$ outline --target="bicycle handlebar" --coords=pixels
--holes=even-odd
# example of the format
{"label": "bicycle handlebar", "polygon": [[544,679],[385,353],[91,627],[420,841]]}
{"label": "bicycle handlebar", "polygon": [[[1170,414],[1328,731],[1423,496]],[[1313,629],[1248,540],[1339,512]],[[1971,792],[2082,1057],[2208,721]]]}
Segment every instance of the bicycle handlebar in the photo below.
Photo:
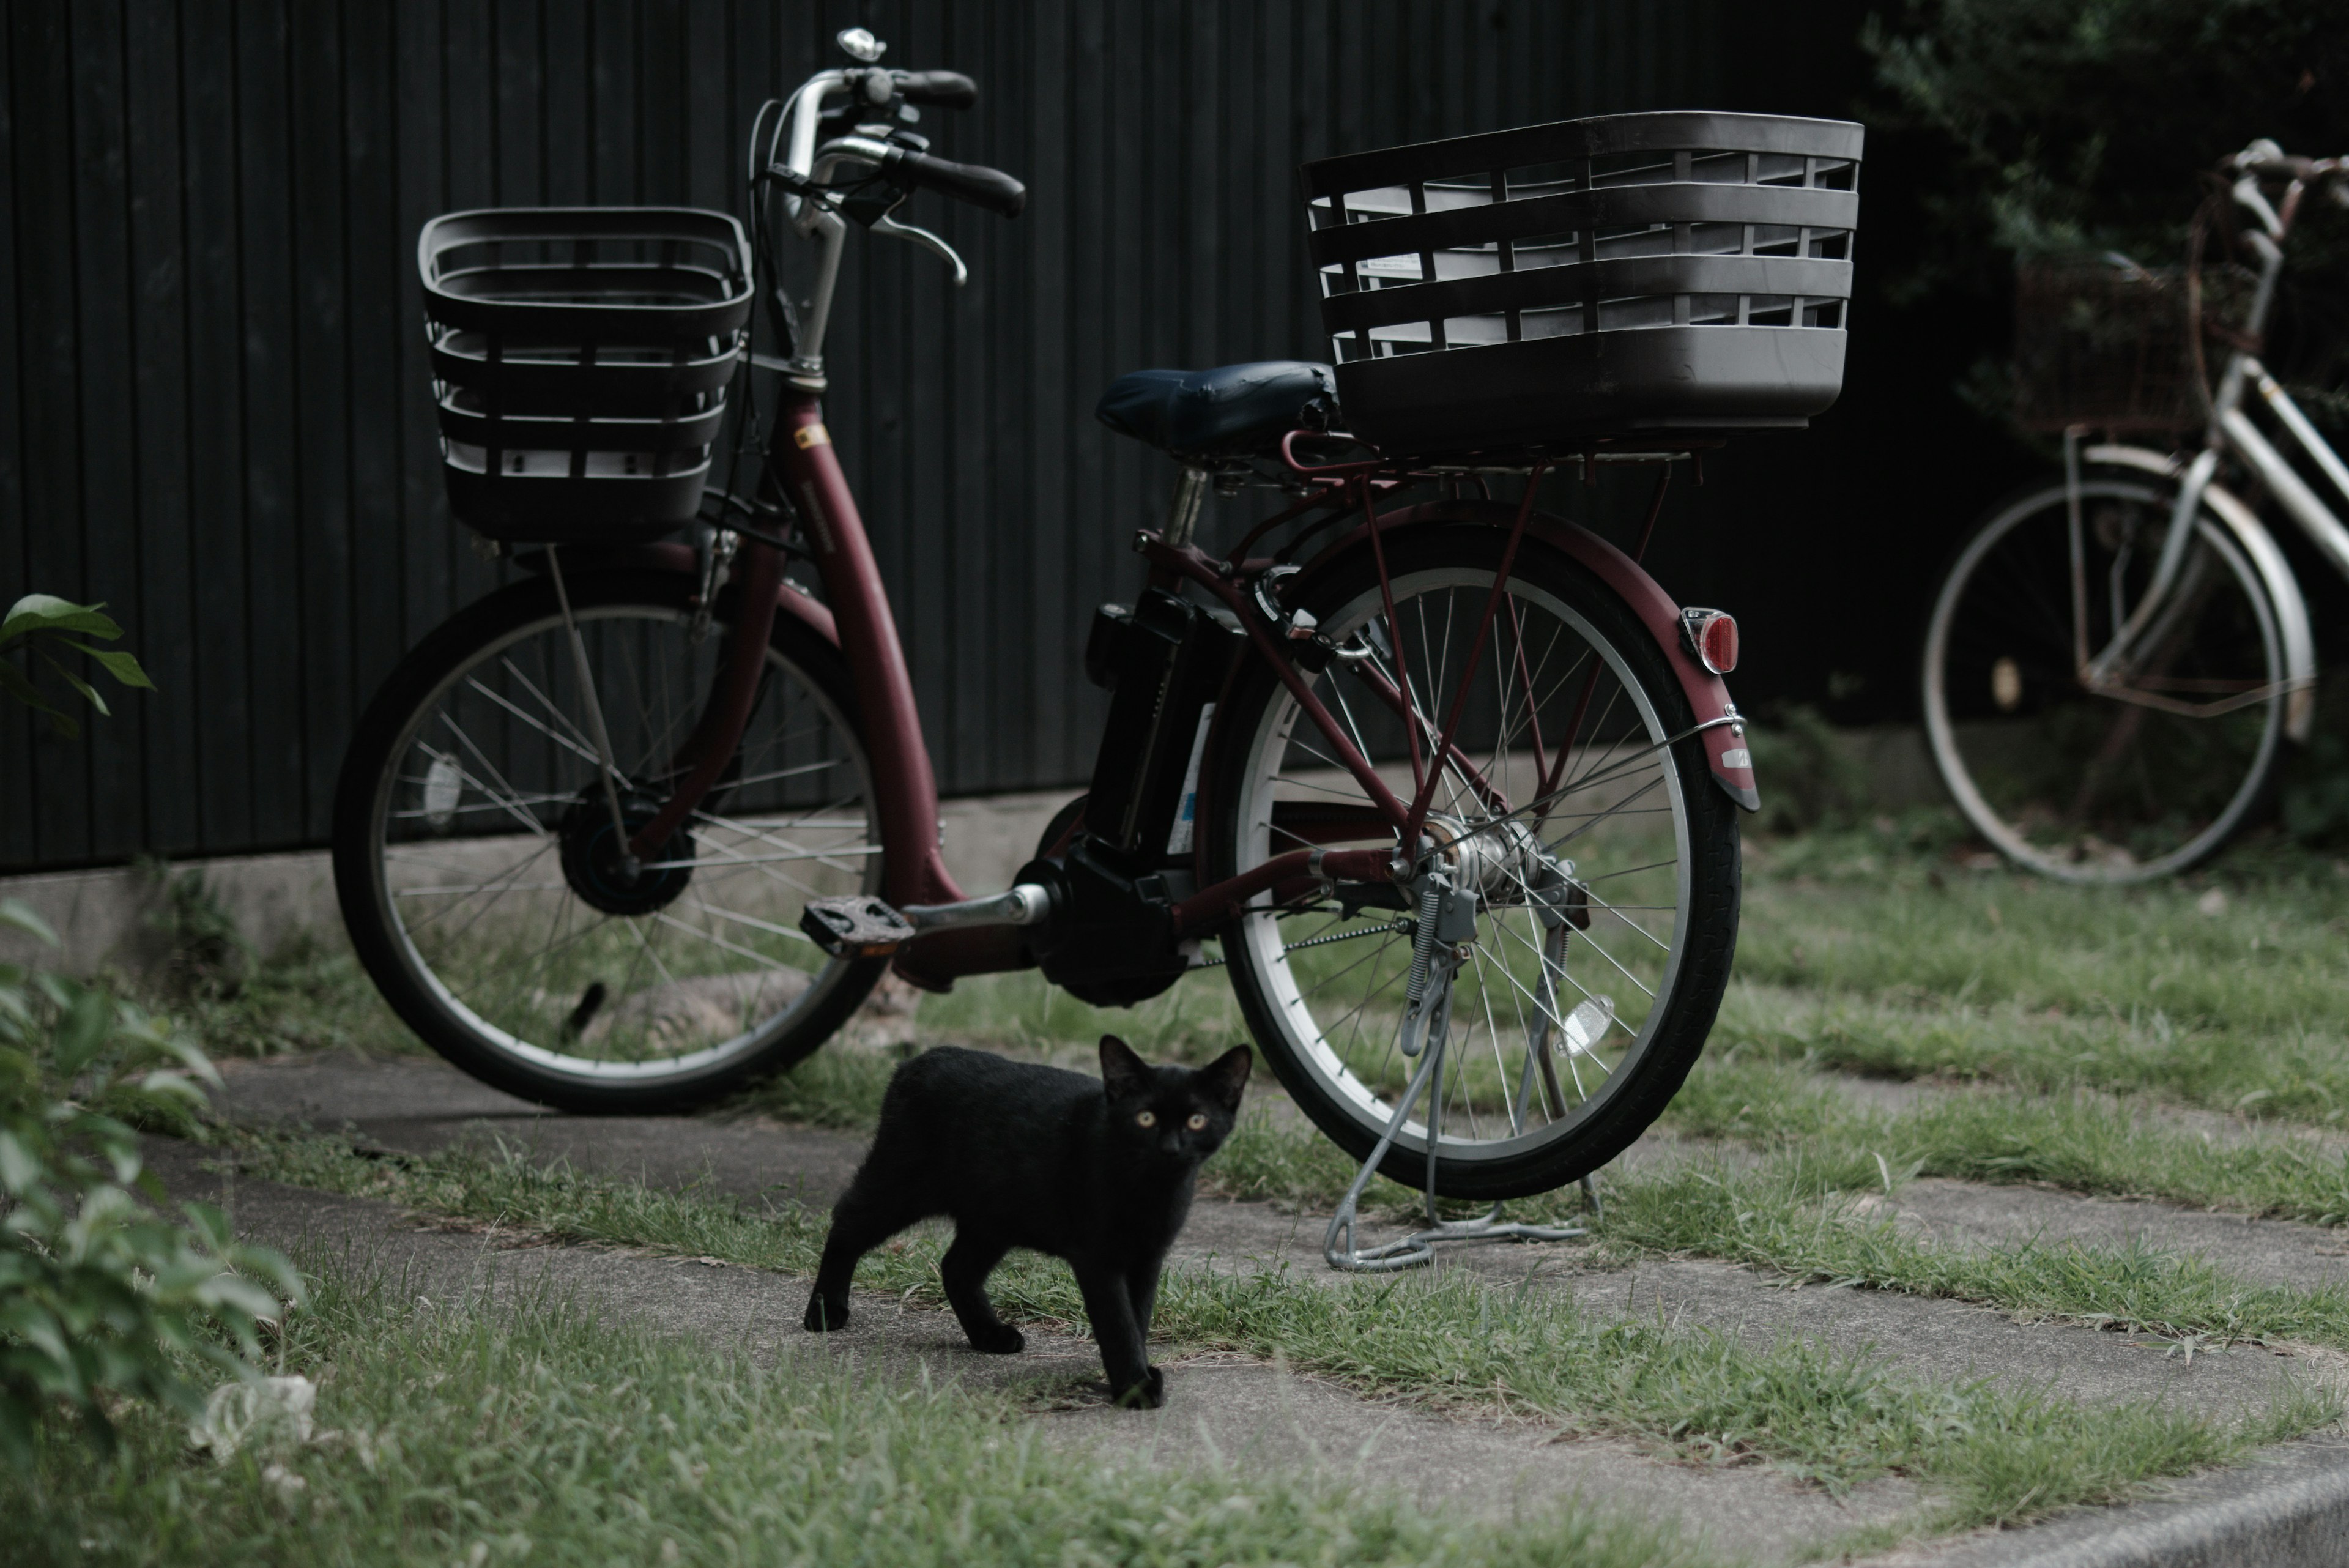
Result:
{"label": "bicycle handlebar", "polygon": [[2286,154],[2275,142],[2261,139],[2227,160],[2225,166],[2235,173],[2307,182],[2349,173],[2349,158],[2313,159]]}
{"label": "bicycle handlebar", "polygon": [[916,183],[1006,217],[1017,217],[1022,213],[1028,197],[1024,185],[1011,175],[986,166],[958,163],[907,149],[892,147],[886,164]]}
{"label": "bicycle handlebar", "polygon": [[983,165],[956,163],[897,143],[861,135],[836,139],[817,151],[820,169],[832,157],[845,157],[888,170],[905,183],[927,187],[948,196],[1012,218],[1023,212],[1027,194],[1024,185],[1012,175]]}
{"label": "bicycle handlebar", "polygon": [[945,70],[893,73],[897,93],[905,102],[959,109],[971,108],[977,102],[978,89],[972,78],[961,73]]}

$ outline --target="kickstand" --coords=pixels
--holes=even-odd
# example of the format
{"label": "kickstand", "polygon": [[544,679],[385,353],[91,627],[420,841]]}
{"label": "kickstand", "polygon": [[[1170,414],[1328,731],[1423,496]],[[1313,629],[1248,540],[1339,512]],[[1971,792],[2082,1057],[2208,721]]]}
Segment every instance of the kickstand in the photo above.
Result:
{"label": "kickstand", "polygon": [[[1584,1227],[1553,1227],[1503,1220],[1500,1202],[1480,1220],[1446,1221],[1437,1212],[1434,1177],[1442,1098],[1442,1062],[1448,1038],[1448,993],[1434,1008],[1424,1056],[1403,1094],[1385,1130],[1341,1199],[1325,1234],[1325,1259],[1332,1268],[1348,1272],[1393,1272],[1431,1263],[1434,1244],[1442,1242],[1560,1241],[1587,1236]],[[1433,1092],[1428,1096],[1426,1207],[1429,1228],[1365,1251],[1355,1244],[1359,1199],[1423,1095],[1433,1083]],[[1604,1217],[1594,1178],[1586,1174],[1580,1184],[1596,1219]],[[1448,974],[1439,980],[1448,992]]]}

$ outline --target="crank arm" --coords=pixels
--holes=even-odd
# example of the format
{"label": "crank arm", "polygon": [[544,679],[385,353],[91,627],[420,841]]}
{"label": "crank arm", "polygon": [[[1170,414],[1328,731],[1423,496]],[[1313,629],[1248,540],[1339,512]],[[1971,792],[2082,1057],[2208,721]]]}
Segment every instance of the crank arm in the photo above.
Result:
{"label": "crank arm", "polygon": [[951,929],[1036,925],[1048,918],[1052,905],[1049,890],[1040,884],[1022,883],[1000,894],[942,904],[895,909],[878,898],[864,895],[808,899],[800,922],[802,930],[833,957],[863,959],[890,956],[923,933]]}

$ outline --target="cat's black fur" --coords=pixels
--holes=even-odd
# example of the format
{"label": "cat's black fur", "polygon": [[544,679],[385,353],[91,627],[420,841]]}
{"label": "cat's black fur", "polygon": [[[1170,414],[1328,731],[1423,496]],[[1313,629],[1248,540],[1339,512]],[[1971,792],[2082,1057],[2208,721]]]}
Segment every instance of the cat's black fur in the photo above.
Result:
{"label": "cat's black fur", "polygon": [[1164,1398],[1161,1372],[1148,1364],[1146,1343],[1164,1257],[1185,1221],[1198,1167],[1229,1136],[1253,1059],[1243,1045],[1200,1070],[1148,1065],[1114,1036],[1101,1041],[1102,1078],[955,1047],[936,1047],[903,1064],[890,1079],[873,1147],[836,1207],[804,1324],[812,1332],[840,1329],[849,1321],[849,1286],[858,1259],[891,1236],[926,1217],[950,1215],[957,1232],[941,1265],[945,1293],[975,1349],[1009,1354],[1024,1348],[1023,1335],[998,1318],[985,1292],[986,1278],[1014,1246],[1063,1258],[1074,1272],[1114,1396],[1123,1404],[1157,1407]]}

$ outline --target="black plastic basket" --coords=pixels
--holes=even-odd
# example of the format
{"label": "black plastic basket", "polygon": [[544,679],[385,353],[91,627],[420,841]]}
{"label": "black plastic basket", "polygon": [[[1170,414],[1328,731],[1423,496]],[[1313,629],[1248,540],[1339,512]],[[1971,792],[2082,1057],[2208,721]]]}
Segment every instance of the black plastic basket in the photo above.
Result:
{"label": "black plastic basket", "polygon": [[1426,454],[1803,425],[1841,391],[1863,128],[1846,121],[1675,110],[1599,117],[1327,159],[1301,168],[1344,418],[1351,431],[1394,453]]}
{"label": "black plastic basket", "polygon": [[694,520],[745,340],[753,288],[749,246],[740,224],[723,213],[673,208],[486,209],[445,214],[425,224],[418,246],[449,493],[458,518],[484,535],[510,541],[622,542],[657,538]]}

